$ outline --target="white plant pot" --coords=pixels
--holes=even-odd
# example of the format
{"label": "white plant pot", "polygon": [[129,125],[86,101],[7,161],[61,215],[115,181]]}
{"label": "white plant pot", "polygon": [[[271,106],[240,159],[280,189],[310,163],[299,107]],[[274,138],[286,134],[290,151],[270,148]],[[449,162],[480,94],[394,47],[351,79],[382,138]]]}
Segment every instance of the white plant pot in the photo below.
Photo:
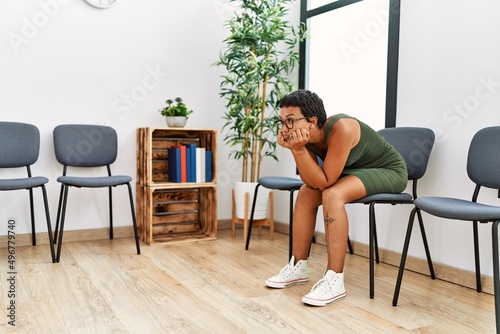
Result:
{"label": "white plant pot", "polygon": [[169,127],[176,128],[182,128],[186,125],[187,119],[186,117],[182,116],[165,116],[166,122]]}
{"label": "white plant pot", "polygon": [[[236,217],[241,219],[245,219],[245,192],[249,193],[248,200],[248,215],[247,219],[251,219],[251,213],[255,189],[258,183],[256,182],[234,182],[235,211]],[[266,188],[259,186],[257,199],[255,207],[254,220],[256,220],[268,218],[269,214],[269,196],[271,189]]]}

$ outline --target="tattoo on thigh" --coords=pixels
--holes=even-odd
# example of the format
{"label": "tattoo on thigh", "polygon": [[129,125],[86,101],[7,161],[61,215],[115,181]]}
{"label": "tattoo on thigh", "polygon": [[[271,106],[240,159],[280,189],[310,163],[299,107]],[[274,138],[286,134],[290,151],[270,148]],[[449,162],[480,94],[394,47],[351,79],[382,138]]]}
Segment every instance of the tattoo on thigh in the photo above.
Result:
{"label": "tattoo on thigh", "polygon": [[336,222],[336,219],[332,217],[329,216],[328,213],[326,213],[325,218],[325,224],[328,225],[332,224],[335,220]]}

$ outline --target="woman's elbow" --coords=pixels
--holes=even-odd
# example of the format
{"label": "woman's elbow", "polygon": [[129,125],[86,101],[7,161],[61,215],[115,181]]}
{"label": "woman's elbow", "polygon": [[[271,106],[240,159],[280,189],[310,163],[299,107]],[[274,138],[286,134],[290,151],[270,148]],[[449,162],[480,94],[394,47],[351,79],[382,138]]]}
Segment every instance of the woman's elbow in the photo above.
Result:
{"label": "woman's elbow", "polygon": [[327,180],[323,180],[319,181],[307,183],[309,187],[317,189],[321,191],[323,191],[329,188],[335,184],[335,182],[331,182]]}
{"label": "woman's elbow", "polygon": [[334,182],[327,182],[323,183],[319,185],[318,184],[318,189],[322,191],[326,190],[331,187],[336,183]]}
{"label": "woman's elbow", "polygon": [[324,184],[320,184],[322,185],[318,185],[317,188],[318,190],[323,191],[329,188],[332,185]]}

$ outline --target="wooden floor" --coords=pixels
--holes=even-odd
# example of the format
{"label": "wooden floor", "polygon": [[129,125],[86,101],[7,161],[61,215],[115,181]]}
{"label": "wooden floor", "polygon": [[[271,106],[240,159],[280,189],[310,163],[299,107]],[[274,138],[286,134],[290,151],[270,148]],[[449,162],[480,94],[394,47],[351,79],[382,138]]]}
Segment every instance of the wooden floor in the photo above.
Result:
{"label": "wooden floor", "polygon": [[[245,251],[240,231],[236,238],[231,238],[229,230],[223,230],[216,241],[147,246],[142,244],[142,255],[137,256],[132,238],[64,244],[61,263],[51,264],[47,245],[16,248],[15,275],[8,274],[7,248],[1,249],[1,304],[0,333],[255,333],[455,333],[494,333],[494,296],[410,272],[405,273],[398,307],[390,306],[398,268],[383,264],[376,265],[375,299],[368,298],[368,259],[348,254],[346,258],[345,279],[347,298],[321,308],[305,306],[300,299],[322,275],[326,261],[325,246],[313,245],[310,261],[310,279],[309,283],[282,289],[271,289],[264,286],[264,279],[275,274],[286,264],[288,255],[287,236],[276,232],[275,241],[270,241],[266,230],[261,238],[253,235],[249,251]],[[8,324],[10,320],[8,306],[15,300],[15,327]],[[8,281],[13,275],[15,279],[14,285]],[[9,297],[10,292],[15,292],[15,299]]]}

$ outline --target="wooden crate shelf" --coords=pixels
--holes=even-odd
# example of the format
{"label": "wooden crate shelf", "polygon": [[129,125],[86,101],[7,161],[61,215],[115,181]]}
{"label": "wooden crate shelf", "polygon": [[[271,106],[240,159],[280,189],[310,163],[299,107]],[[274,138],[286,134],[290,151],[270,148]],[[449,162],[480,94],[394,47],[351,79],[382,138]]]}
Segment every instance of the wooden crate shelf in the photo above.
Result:
{"label": "wooden crate shelf", "polygon": [[202,147],[212,152],[213,157],[212,162],[212,173],[213,177],[212,182],[216,183],[216,172],[217,168],[216,159],[216,143],[217,131],[209,129],[187,129],[153,128],[139,128],[137,132],[137,182],[141,184],[154,185],[160,185],[169,183],[168,168],[168,149],[173,146],[194,144],[198,147]]}
{"label": "wooden crate shelf", "polygon": [[[217,239],[217,195],[216,172],[216,130],[196,129],[144,128],[139,128],[137,132],[137,180],[136,189],[137,211],[137,223],[141,240],[149,244],[168,242],[180,242]],[[168,169],[168,150],[171,146],[191,144],[192,143],[211,151],[213,155],[212,170],[213,177],[211,182],[189,182],[179,183],[169,182]]]}

